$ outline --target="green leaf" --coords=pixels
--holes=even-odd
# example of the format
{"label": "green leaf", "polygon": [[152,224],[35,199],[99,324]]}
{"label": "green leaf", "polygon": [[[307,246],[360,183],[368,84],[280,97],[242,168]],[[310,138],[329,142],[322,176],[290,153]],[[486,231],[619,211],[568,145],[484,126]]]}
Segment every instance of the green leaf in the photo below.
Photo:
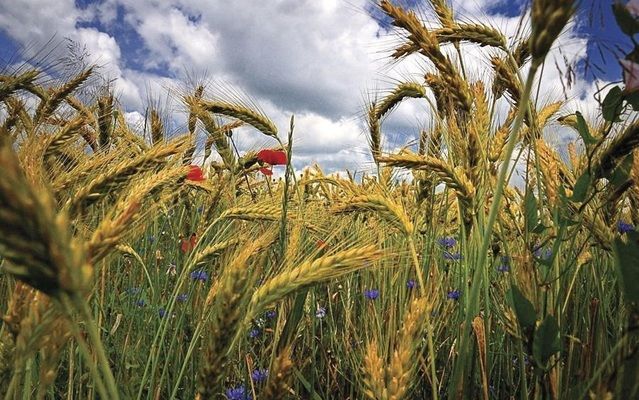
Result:
{"label": "green leaf", "polygon": [[538,225],[533,228],[530,232],[536,234],[541,234],[548,228],[545,226],[541,223],[538,224]]}
{"label": "green leaf", "polygon": [[586,170],[577,180],[575,184],[572,197],[569,199],[575,202],[583,202],[586,198],[587,193],[589,188],[591,184],[591,174]]}
{"label": "green leaf", "polygon": [[534,195],[531,190],[527,190],[524,199],[525,210],[525,214],[527,226],[529,232],[535,228],[539,223],[538,208],[537,201]]}
{"label": "green leaf", "polygon": [[534,334],[533,347],[533,356],[538,367],[545,369],[551,356],[561,350],[561,343],[559,335],[559,328],[555,317],[551,315],[547,315]]}
{"label": "green leaf", "polygon": [[629,36],[633,36],[635,34],[639,32],[639,23],[629,12],[624,4],[618,2],[612,5],[614,15],[617,22],[622,32]]}
{"label": "green leaf", "polygon": [[630,174],[633,163],[633,153],[624,158],[620,164],[609,174],[605,176],[609,181],[609,185],[611,186],[611,190],[615,190],[627,184],[627,183],[630,178]]}
{"label": "green leaf", "polygon": [[613,122],[620,121],[619,116],[621,111],[621,107],[623,99],[623,95],[622,90],[619,86],[616,86],[611,89],[608,92],[602,103],[602,114],[603,118],[607,121]]}
{"label": "green leaf", "polygon": [[517,317],[518,321],[520,325],[523,330],[528,330],[534,328],[536,320],[536,312],[532,304],[522,293],[514,284],[511,288],[511,292],[515,313]]}
{"label": "green leaf", "polygon": [[588,126],[582,114],[578,110],[575,114],[577,121],[576,127],[579,134],[586,145],[587,146],[597,143],[597,140],[590,134]]}
{"label": "green leaf", "polygon": [[613,249],[615,256],[615,263],[622,290],[628,303],[632,303],[639,304],[639,288],[636,283],[639,282],[639,232],[627,232],[627,242],[618,237],[613,241]]}

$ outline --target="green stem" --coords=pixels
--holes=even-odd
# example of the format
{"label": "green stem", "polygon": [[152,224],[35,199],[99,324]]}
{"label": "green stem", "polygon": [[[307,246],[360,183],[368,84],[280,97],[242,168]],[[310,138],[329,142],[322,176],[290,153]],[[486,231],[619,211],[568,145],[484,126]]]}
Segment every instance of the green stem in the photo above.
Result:
{"label": "green stem", "polygon": [[[496,185],[495,191],[486,227],[484,231],[482,244],[480,252],[477,266],[483,266],[487,258],[488,250],[495,221],[496,221],[505,187],[508,183],[506,180],[510,167],[511,158],[518,138],[518,134],[523,122],[524,116],[527,110],[530,94],[536,71],[538,67],[533,65],[529,72],[524,91],[522,95],[517,115],[511,132],[506,150],[504,159]],[[478,268],[474,274],[477,275]]]}
{"label": "green stem", "polygon": [[72,313],[75,308],[73,303],[66,294],[61,296],[60,297],[61,307],[69,319],[69,324],[72,334],[75,338],[77,343],[79,352],[86,362],[98,392],[101,398],[108,399],[109,397],[106,388],[97,368],[97,366],[91,354]]}
{"label": "green stem", "polygon": [[116,383],[110,367],[102,341],[96,324],[92,317],[91,313],[86,302],[83,298],[78,295],[74,295],[72,298],[76,307],[85,321],[87,326],[87,330],[93,346],[95,349],[99,365],[105,378],[107,387],[110,393],[109,399],[117,400],[119,399],[119,395]]}
{"label": "green stem", "polygon": [[[427,309],[425,316],[425,320],[427,335],[427,342],[430,361],[431,386],[433,399],[438,400],[438,383],[436,371],[436,356],[433,341],[433,334],[429,311]],[[423,272],[419,263],[413,238],[409,236],[408,238],[409,246],[413,261],[419,283],[420,292],[422,296],[426,296],[426,292],[425,283],[423,277]]]}
{"label": "green stem", "polygon": [[[470,328],[473,317],[477,314],[479,306],[479,291],[482,283],[483,271],[488,255],[488,248],[490,243],[495,222],[500,209],[501,200],[507,183],[506,178],[509,172],[511,159],[517,142],[519,132],[529,105],[530,93],[538,65],[533,64],[530,69],[524,90],[521,97],[517,114],[510,135],[505,152],[504,159],[496,185],[492,203],[489,214],[487,223],[484,229],[482,243],[473,274],[470,293],[469,306],[465,319],[464,325],[464,331]],[[458,391],[464,386],[461,381],[465,363],[458,363],[455,369],[449,392],[451,399],[459,395]],[[460,356],[465,358],[467,350],[468,335],[462,334],[460,340]]]}
{"label": "green stem", "polygon": [[617,356],[620,351],[624,349],[624,346],[627,340],[627,335],[624,335],[615,345],[609,352],[607,356],[597,369],[593,374],[593,375],[586,385],[578,398],[587,398],[588,390],[594,385],[598,379],[600,379],[603,372],[613,358]]}

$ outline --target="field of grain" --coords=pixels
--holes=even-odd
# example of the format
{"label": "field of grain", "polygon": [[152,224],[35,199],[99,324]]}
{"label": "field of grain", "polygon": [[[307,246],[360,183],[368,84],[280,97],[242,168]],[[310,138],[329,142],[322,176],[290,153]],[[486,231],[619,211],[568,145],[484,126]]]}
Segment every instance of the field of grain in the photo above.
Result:
{"label": "field of grain", "polygon": [[[214,96],[205,85],[196,84],[177,95],[188,116],[188,133],[168,134],[161,109],[149,108],[143,137],[128,125],[110,87],[89,94],[81,89],[97,74],[90,65],[62,82],[29,65],[0,74],[0,356],[0,398],[9,399],[534,399],[638,399],[639,393],[639,248],[639,161],[638,82],[613,84],[602,97],[597,118],[563,110],[563,100],[547,101],[538,91],[546,56],[577,6],[570,0],[532,0],[530,33],[513,41],[488,24],[456,20],[444,0],[430,0],[439,20],[425,23],[414,13],[386,0],[376,4],[391,20],[401,41],[390,57],[399,60],[416,52],[424,61],[423,80],[397,82],[395,89],[372,97],[363,114],[376,173],[357,178],[323,173],[318,165],[296,172],[291,164],[296,134],[294,116],[287,127],[278,127],[252,103]],[[415,144],[390,153],[383,148],[385,118],[407,98],[422,100],[436,118]],[[469,43],[492,49],[484,80],[469,79],[454,52],[461,54]],[[239,153],[233,141],[233,130],[243,127],[272,139],[278,146]],[[218,161],[205,166],[194,163],[196,129],[206,132],[205,155],[219,153]],[[562,154],[546,140],[558,129],[573,129],[576,138]],[[633,15],[621,5],[618,20],[634,33]],[[504,119],[498,115],[495,104],[504,97],[511,107]],[[510,185],[514,167],[525,174],[522,182]]]}

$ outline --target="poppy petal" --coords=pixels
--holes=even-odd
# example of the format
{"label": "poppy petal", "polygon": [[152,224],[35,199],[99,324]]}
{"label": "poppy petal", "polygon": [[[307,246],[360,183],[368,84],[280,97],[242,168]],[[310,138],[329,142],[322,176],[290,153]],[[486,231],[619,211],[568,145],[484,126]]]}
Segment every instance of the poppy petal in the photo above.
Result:
{"label": "poppy petal", "polygon": [[190,165],[189,167],[189,171],[187,174],[186,178],[187,180],[196,181],[204,181],[205,179],[203,171],[199,166],[195,165]]}
{"label": "poppy petal", "polygon": [[286,153],[282,150],[263,149],[258,152],[257,155],[258,160],[267,163],[271,165],[286,165],[287,161],[287,157]]}
{"label": "poppy petal", "polygon": [[263,167],[258,170],[262,173],[262,174],[266,176],[270,176],[274,174],[273,173],[271,169],[264,167]]}
{"label": "poppy petal", "polygon": [[190,243],[186,240],[182,239],[181,243],[180,248],[183,254],[189,251]]}

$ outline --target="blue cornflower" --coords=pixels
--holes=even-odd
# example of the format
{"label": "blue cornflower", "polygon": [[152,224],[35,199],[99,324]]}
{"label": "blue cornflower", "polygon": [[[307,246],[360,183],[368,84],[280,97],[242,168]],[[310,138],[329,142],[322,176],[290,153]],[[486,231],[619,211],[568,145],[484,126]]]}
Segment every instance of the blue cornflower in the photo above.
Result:
{"label": "blue cornflower", "polygon": [[176,301],[181,303],[186,302],[188,298],[188,294],[184,293],[183,294],[179,294],[176,298]]}
{"label": "blue cornflower", "polygon": [[203,206],[199,206],[197,209],[198,214],[199,213],[202,213],[204,209],[204,208]]}
{"label": "blue cornflower", "polygon": [[510,270],[510,266],[508,264],[502,263],[497,267],[497,271],[502,272],[508,272]]}
{"label": "blue cornflower", "polygon": [[158,314],[160,318],[164,318],[166,314],[166,310],[164,308],[160,308],[158,311]]}
{"label": "blue cornflower", "polygon": [[378,298],[379,296],[379,290],[377,289],[368,289],[364,291],[364,296],[369,300],[374,300]]}
{"label": "blue cornflower", "polygon": [[149,236],[148,239],[148,240],[152,245],[155,241],[155,237],[153,236]]}
{"label": "blue cornflower", "polygon": [[452,237],[443,237],[439,239],[438,242],[441,246],[446,248],[449,249],[455,246],[457,243],[456,239]]}
{"label": "blue cornflower", "polygon": [[533,253],[534,257],[539,258],[537,259],[547,260],[551,258],[552,256],[552,249],[548,248],[544,248],[540,246],[536,246],[533,250]]}
{"label": "blue cornflower", "polygon": [[621,235],[626,233],[635,231],[635,229],[634,225],[627,223],[623,221],[618,221],[617,226],[618,231]]}
{"label": "blue cornflower", "polygon": [[459,252],[453,253],[451,253],[447,251],[446,250],[443,254],[444,259],[448,260],[452,260],[454,261],[459,260],[461,259],[461,255]]}
{"label": "blue cornflower", "polygon": [[248,336],[251,338],[257,338],[261,333],[261,332],[258,328],[254,328],[249,331]]}
{"label": "blue cornflower", "polygon": [[251,376],[252,380],[257,383],[260,383],[265,381],[268,377],[269,372],[268,369],[257,369],[253,371],[252,370]]}
{"label": "blue cornflower", "polygon": [[138,287],[132,287],[127,289],[127,293],[131,295],[136,295],[141,293],[141,289]]}
{"label": "blue cornflower", "polygon": [[190,276],[192,280],[196,281],[197,280],[204,282],[206,282],[208,279],[208,275],[205,271],[201,270],[198,270],[191,272]]}
{"label": "blue cornflower", "polygon": [[247,392],[245,387],[242,385],[236,387],[230,388],[226,390],[226,397],[230,400],[251,400],[252,396]]}
{"label": "blue cornflower", "polygon": [[449,291],[447,295],[447,298],[453,300],[457,300],[460,298],[461,294],[462,293],[458,290],[452,290],[454,291]]}
{"label": "blue cornflower", "polygon": [[146,304],[144,300],[145,299],[138,299],[135,304],[136,304],[136,306],[140,307],[144,307]]}
{"label": "blue cornflower", "polygon": [[324,318],[326,315],[326,308],[322,307],[318,307],[315,314],[317,316],[315,317],[321,319]]}
{"label": "blue cornflower", "polygon": [[275,310],[269,310],[265,312],[265,317],[268,319],[274,319],[276,317],[277,313]]}
{"label": "blue cornflower", "polygon": [[411,279],[407,281],[406,285],[408,289],[412,289],[416,287],[416,283],[415,280]]}
{"label": "blue cornflower", "polygon": [[497,267],[497,271],[502,272],[508,272],[510,269],[510,257],[508,256],[501,256],[501,264]]}

